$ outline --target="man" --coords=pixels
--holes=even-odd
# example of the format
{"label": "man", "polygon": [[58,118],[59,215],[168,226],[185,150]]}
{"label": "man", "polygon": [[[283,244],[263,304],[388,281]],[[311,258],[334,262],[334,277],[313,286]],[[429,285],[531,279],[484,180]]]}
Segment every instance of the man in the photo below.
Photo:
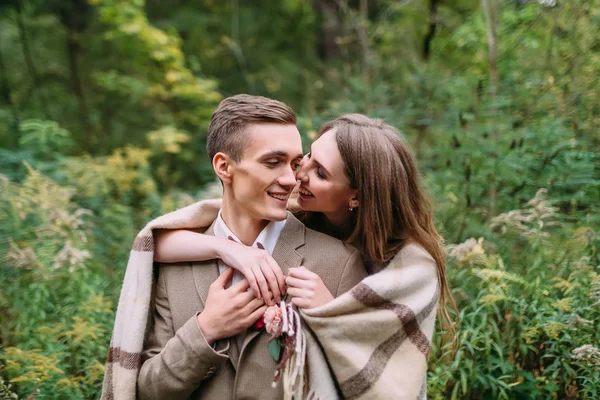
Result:
{"label": "man", "polygon": [[[263,300],[255,298],[248,289],[248,282],[240,276],[234,277],[233,271],[217,259],[206,262],[168,265],[160,265],[155,296],[153,326],[143,353],[144,360],[138,379],[138,396],[142,399],[282,399],[282,385],[275,388],[271,385],[277,364],[269,352],[268,333],[251,327],[261,316],[266,308]],[[271,253],[285,274],[292,268],[303,266],[319,275],[330,292],[336,297],[350,289],[364,277],[365,273],[357,251],[335,239],[308,229],[286,211],[287,200],[296,182],[294,172],[302,156],[301,140],[293,111],[284,103],[258,96],[239,95],[222,100],[211,119],[207,147],[214,171],[223,184],[223,205],[218,217],[206,233],[262,248]]]}

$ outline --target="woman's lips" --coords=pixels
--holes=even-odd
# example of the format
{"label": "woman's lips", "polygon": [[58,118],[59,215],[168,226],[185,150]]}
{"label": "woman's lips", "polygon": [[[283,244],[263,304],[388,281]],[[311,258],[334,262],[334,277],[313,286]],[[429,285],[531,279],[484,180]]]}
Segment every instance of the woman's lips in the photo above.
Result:
{"label": "woman's lips", "polygon": [[300,196],[305,197],[314,197],[314,195],[309,191],[301,186],[298,191],[300,195]]}

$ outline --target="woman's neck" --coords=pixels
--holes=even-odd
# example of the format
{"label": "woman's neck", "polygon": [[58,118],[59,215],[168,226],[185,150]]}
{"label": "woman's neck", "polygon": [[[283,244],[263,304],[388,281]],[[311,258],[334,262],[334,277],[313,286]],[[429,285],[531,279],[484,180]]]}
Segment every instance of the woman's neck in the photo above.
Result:
{"label": "woman's neck", "polygon": [[332,214],[327,214],[323,213],[322,218],[323,228],[324,232],[341,240],[346,241],[351,235],[353,231],[355,223],[352,213],[351,215],[349,211],[340,216],[340,213]]}

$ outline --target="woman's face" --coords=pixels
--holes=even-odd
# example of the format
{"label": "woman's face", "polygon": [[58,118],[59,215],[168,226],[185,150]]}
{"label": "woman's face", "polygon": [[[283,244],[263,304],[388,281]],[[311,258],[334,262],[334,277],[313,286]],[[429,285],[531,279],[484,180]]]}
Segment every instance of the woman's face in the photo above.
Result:
{"label": "woman's face", "polygon": [[301,208],[307,211],[323,212],[333,223],[348,216],[350,206],[357,207],[358,203],[355,198],[356,190],[350,189],[349,180],[344,171],[344,164],[336,142],[335,128],[324,133],[312,144],[310,153],[305,156],[301,162],[296,177],[300,183],[298,201]]}

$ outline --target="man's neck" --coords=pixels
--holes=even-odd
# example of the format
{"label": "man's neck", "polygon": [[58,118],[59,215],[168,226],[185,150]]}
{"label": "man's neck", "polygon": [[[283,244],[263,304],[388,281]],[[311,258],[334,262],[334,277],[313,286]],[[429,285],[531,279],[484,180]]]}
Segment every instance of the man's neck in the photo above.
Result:
{"label": "man's neck", "polygon": [[248,215],[247,211],[237,203],[224,196],[221,212],[221,217],[227,226],[237,237],[242,243],[248,246],[252,246],[252,245],[262,230],[267,226],[270,221],[266,220],[255,219]]}

